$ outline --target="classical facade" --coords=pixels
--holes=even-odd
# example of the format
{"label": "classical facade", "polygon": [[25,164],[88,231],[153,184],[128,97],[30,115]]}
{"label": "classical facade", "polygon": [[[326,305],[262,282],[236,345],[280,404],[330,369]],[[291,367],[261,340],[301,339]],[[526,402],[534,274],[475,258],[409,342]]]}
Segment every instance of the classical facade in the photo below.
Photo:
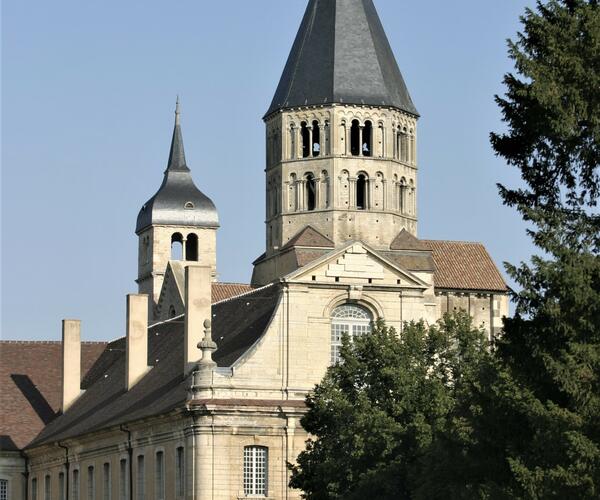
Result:
{"label": "classical facade", "polygon": [[[304,447],[307,435],[300,425],[306,395],[338,359],[342,336],[368,335],[374,320],[381,318],[401,332],[406,321],[423,319],[431,324],[448,311],[466,309],[491,337],[497,335],[509,305],[504,281],[482,244],[418,239],[417,113],[371,0],[310,0],[277,90],[266,115],[266,252],[255,260],[251,284],[225,284],[216,282],[218,213],[214,203],[194,185],[184,152],[178,104],[165,178],[156,194],[140,208],[136,228],[139,244],[137,293],[127,296],[126,336],[106,344],[81,344],[79,321],[64,320],[62,344],[53,345],[60,367],[37,395],[27,391],[25,382],[15,383],[14,369],[38,377],[34,363],[17,369],[8,362],[2,370],[2,383],[11,384],[11,400],[26,415],[32,414],[32,424],[0,458],[0,500],[169,499],[217,500],[249,498],[294,499],[301,495],[288,487],[289,475],[286,467]],[[3,437],[17,436],[17,422],[2,428]],[[40,415],[40,399],[47,405],[45,419]],[[16,351],[25,345],[11,343]]]}

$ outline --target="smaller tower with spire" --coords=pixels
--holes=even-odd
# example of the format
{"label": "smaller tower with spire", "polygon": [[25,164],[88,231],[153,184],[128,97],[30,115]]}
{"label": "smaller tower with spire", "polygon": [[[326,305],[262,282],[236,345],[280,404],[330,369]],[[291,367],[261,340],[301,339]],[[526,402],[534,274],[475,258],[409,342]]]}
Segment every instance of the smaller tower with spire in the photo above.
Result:
{"label": "smaller tower with spire", "polygon": [[[214,203],[196,187],[191,176],[191,172],[186,163],[180,121],[180,105],[177,97],[175,113],[175,122],[167,168],[164,173],[163,181],[156,194],[143,205],[137,217],[136,232],[139,239],[138,264],[138,276],[137,280],[139,293],[148,294],[156,307],[169,260],[179,260],[199,263],[210,266],[216,276],[216,231],[219,226],[218,214]],[[150,312],[151,320],[154,312]]]}

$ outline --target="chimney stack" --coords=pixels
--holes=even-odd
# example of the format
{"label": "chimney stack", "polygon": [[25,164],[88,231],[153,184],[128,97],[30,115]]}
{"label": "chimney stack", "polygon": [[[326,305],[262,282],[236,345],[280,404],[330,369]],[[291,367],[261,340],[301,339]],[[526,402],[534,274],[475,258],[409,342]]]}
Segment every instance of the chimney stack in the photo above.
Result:
{"label": "chimney stack", "polygon": [[187,374],[194,368],[202,356],[202,353],[198,346],[204,335],[204,320],[211,320],[211,288],[212,282],[210,266],[189,265],[185,269],[185,328],[184,351],[184,373]]}
{"label": "chimney stack", "polygon": [[63,413],[67,410],[80,395],[81,391],[81,320],[68,320],[66,319],[62,321],[62,400],[61,409]]}
{"label": "chimney stack", "polygon": [[148,295],[142,294],[129,294],[127,297],[127,316],[126,339],[126,387],[129,391],[150,369],[147,362],[148,354]]}

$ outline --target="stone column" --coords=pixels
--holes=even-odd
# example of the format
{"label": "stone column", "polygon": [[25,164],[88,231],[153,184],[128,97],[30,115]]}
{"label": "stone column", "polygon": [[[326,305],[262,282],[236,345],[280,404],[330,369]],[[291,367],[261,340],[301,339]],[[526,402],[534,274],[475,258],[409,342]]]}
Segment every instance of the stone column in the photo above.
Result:
{"label": "stone column", "polygon": [[363,135],[364,125],[359,125],[359,156],[363,156]]}
{"label": "stone column", "polygon": [[291,124],[290,129],[290,141],[289,156],[291,159],[295,159],[296,155],[295,146],[296,148],[295,131],[295,126]]}
{"label": "stone column", "polygon": [[348,180],[349,184],[349,208],[356,208],[356,178],[350,178],[350,176]]}
{"label": "stone column", "polygon": [[315,209],[319,209],[322,208],[321,197],[321,191],[320,187],[321,179],[320,177],[315,177],[314,179],[315,193]]}
{"label": "stone column", "polygon": [[366,181],[368,184],[367,193],[367,199],[365,205],[366,205],[365,209],[372,209],[374,208],[374,204],[375,182],[375,178],[371,178]]}
{"label": "stone column", "polygon": [[322,148],[322,154],[327,156],[331,154],[330,149],[330,130],[329,121],[326,120],[324,125],[323,136],[324,148]]}
{"label": "stone column", "polygon": [[299,181],[299,211],[303,211],[306,210],[305,196],[306,194],[306,181],[302,179],[302,180]]}
{"label": "stone column", "polygon": [[313,141],[313,129],[312,125],[307,125],[307,127],[309,134],[309,157],[311,157],[314,155],[313,152],[313,146],[314,148]]}
{"label": "stone column", "polygon": [[187,238],[182,235],[182,260],[185,261],[186,261],[186,244]]}
{"label": "stone column", "polygon": [[[208,421],[206,424],[195,428],[194,433],[195,448],[194,453],[194,500],[214,500],[213,468],[214,438],[212,427]],[[212,419],[212,416],[207,416],[202,419]]]}
{"label": "stone column", "polygon": [[388,182],[385,178],[382,181],[382,190],[383,188],[382,197],[382,208],[385,212],[386,211],[388,207]]}

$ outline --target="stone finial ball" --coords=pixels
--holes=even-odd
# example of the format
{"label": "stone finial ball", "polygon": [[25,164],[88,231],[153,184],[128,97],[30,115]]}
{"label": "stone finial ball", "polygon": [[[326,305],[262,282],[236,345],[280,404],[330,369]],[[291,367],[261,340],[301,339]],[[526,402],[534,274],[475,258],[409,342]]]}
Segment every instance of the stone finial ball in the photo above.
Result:
{"label": "stone finial ball", "polygon": [[204,328],[209,329],[207,328],[211,328],[211,321],[210,319],[206,319],[203,324]]}

